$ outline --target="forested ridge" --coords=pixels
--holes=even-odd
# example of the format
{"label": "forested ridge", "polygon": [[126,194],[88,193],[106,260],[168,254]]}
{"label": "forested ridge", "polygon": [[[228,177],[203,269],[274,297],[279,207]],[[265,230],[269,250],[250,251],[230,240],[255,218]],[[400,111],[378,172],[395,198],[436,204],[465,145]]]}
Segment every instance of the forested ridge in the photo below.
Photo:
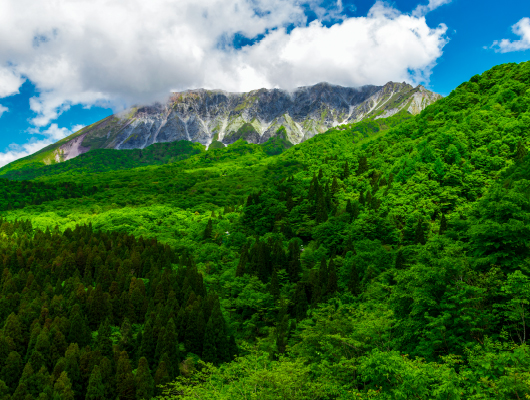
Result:
{"label": "forested ridge", "polygon": [[[18,199],[18,209],[2,211],[0,260],[3,264],[0,350],[4,364],[0,373],[2,398],[142,399],[151,397],[189,399],[520,399],[530,397],[530,353],[527,345],[530,290],[530,160],[528,156],[530,117],[530,63],[501,65],[474,77],[415,117],[404,114],[338,127],[291,148],[281,142],[260,146],[239,141],[225,148],[213,148],[172,163],[115,171],[76,175],[76,184],[94,191],[63,192],[68,176],[77,172],[44,175],[30,183],[4,181],[12,204]],[[52,191],[44,201],[21,201],[29,184]]]}

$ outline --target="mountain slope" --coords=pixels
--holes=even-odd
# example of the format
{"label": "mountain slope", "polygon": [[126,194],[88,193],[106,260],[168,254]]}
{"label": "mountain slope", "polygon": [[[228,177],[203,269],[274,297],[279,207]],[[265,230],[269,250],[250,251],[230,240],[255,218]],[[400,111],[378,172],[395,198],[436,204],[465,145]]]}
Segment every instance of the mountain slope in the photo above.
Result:
{"label": "mountain slope", "polygon": [[[5,197],[22,208],[0,212],[0,258],[4,266],[0,297],[0,312],[3,391],[16,399],[29,392],[52,398],[63,387],[71,387],[77,399],[99,387],[111,396],[150,398],[155,383],[175,382],[160,398],[242,400],[247,398],[338,400],[365,399],[521,399],[530,397],[530,354],[527,337],[530,290],[530,134],[530,67],[530,63],[500,65],[460,85],[449,96],[393,127],[402,114],[334,128],[270,157],[262,146],[238,141],[170,164],[76,176],[76,191],[71,193],[63,175],[41,176],[38,183],[3,181]],[[43,188],[50,192],[43,203],[36,197]]]}
{"label": "mountain slope", "polygon": [[244,93],[233,93],[216,90],[192,90],[174,94],[165,105],[159,104],[131,109],[97,122],[34,154],[0,169],[0,174],[35,164],[51,164],[68,160],[94,149],[140,149],[156,143],[186,140],[200,143],[207,146],[216,141],[228,145],[242,138],[250,143],[264,143],[284,127],[285,139],[292,144],[297,144],[338,125],[356,122],[369,118],[386,118],[404,110],[414,115],[442,97],[420,86],[413,88],[410,84],[390,82],[383,86],[364,86],[360,88],[349,88],[322,83],[312,86],[298,88],[292,92],[278,89],[262,89]]}

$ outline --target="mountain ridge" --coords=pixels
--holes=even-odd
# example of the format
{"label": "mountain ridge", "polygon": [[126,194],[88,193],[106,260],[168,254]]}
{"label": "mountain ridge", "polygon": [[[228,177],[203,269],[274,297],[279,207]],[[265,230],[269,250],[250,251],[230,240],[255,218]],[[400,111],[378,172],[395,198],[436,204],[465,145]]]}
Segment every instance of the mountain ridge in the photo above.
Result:
{"label": "mountain ridge", "polygon": [[213,142],[220,142],[227,146],[242,138],[250,143],[261,144],[276,136],[279,129],[284,126],[286,140],[293,144],[297,144],[339,125],[352,123],[371,118],[375,119],[389,117],[405,109],[411,114],[418,114],[426,107],[442,97],[419,85],[415,87],[406,83],[389,82],[383,86],[367,85],[358,88],[346,87],[322,82],[315,85],[299,87],[293,90],[275,89],[258,89],[247,92],[231,92],[220,90],[196,89],[173,93],[165,104],[159,103],[128,109],[99,121],[25,158],[16,161],[1,169],[0,174],[9,170],[23,168],[27,163],[51,164],[68,160],[86,152],[99,148],[116,149],[142,149],[152,144],[184,140],[200,143],[207,147]]}

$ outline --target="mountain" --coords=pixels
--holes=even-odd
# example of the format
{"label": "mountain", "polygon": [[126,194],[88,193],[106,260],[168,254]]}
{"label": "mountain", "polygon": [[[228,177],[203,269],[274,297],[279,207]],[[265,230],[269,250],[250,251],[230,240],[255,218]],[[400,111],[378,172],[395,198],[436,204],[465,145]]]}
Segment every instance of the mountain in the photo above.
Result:
{"label": "mountain", "polygon": [[[528,342],[530,303],[530,62],[500,65],[473,77],[414,117],[403,110],[393,116],[339,125],[276,154],[285,144],[285,128],[264,145],[238,140],[226,147],[218,142],[205,151],[203,144],[184,141],[154,144],[143,150],[98,149],[43,169],[36,179],[19,181],[0,179],[0,260],[3,269],[0,290],[0,397],[7,400],[123,398],[132,399],[191,400],[195,399],[240,400],[255,398],[272,400],[433,399],[513,400],[530,398],[530,353]],[[107,156],[124,164],[125,169],[94,168]],[[167,144],[174,144],[175,162],[164,162]],[[146,158],[162,163],[136,167]]]}
{"label": "mountain", "polygon": [[322,83],[313,86],[301,87],[292,91],[277,89],[260,89],[245,93],[234,93],[217,90],[191,90],[173,94],[167,103],[134,108],[109,117],[91,125],[25,159],[19,160],[0,170],[1,174],[13,169],[18,169],[29,163],[50,164],[71,159],[94,149],[141,149],[157,143],[187,140],[208,146],[217,141],[227,145],[241,138],[250,143],[260,144],[275,136],[280,128],[284,127],[285,139],[292,144],[298,144],[337,125],[348,124],[370,118],[375,119],[389,117],[403,110],[415,115],[441,97],[420,85],[415,88],[406,83],[390,82],[383,86],[370,85],[357,88],[351,88]]}

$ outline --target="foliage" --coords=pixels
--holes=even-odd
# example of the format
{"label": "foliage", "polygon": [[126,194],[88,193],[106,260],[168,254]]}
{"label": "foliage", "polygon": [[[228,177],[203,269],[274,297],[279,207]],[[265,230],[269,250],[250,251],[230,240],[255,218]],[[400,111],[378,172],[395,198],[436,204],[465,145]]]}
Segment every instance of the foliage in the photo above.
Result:
{"label": "foliage", "polygon": [[[530,194],[527,126],[530,121],[530,63],[501,65],[469,80],[414,118],[404,112],[333,129],[287,149],[278,138],[259,146],[240,140],[226,147],[216,146],[171,163],[97,173],[71,167],[68,173],[46,174],[31,182],[4,182],[6,196],[18,209],[2,211],[0,258],[3,267],[0,352],[3,356],[0,390],[16,397],[39,393],[78,398],[103,396],[180,398],[237,399],[249,398],[334,399],[516,399],[530,396],[530,360],[527,344],[530,266]],[[74,195],[64,190],[73,175],[78,189]]]}

